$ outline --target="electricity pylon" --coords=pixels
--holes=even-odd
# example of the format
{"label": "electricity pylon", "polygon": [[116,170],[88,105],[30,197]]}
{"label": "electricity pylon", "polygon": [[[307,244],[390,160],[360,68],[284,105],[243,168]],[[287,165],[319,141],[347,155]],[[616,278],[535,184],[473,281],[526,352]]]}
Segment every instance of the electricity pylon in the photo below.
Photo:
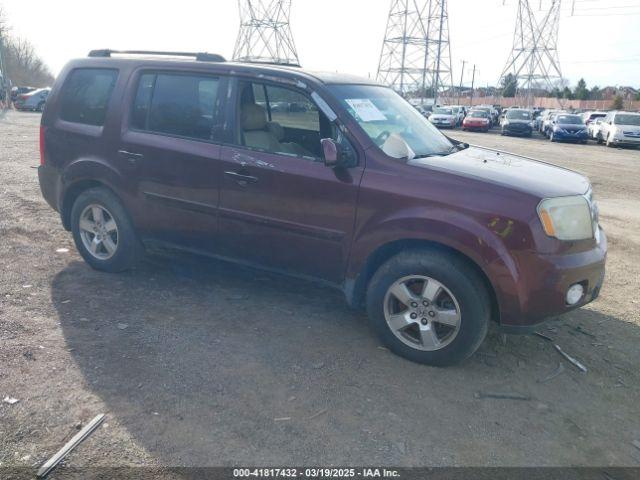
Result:
{"label": "electricity pylon", "polygon": [[518,84],[517,92],[518,96],[524,97],[528,106],[532,107],[534,88],[544,88],[550,91],[557,87],[561,88],[563,80],[558,53],[558,37],[560,18],[561,0],[550,0],[550,7],[543,11],[543,15],[536,17],[529,0],[518,0],[518,11],[512,51],[500,77],[499,86],[510,73]]}
{"label": "electricity pylon", "polygon": [[439,92],[452,86],[451,58],[448,16],[446,0],[392,0],[377,75],[378,81],[390,86],[403,95],[415,94],[437,97]]}
{"label": "electricity pylon", "polygon": [[232,58],[237,61],[261,63],[269,63],[293,65],[299,65],[299,60],[290,27],[290,20],[291,0],[238,0],[241,23]]}

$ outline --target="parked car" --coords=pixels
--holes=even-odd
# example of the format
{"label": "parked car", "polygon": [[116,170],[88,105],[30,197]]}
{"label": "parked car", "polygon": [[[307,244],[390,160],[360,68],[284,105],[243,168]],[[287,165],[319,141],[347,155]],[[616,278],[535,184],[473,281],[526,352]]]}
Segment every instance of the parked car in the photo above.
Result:
{"label": "parked car", "polygon": [[595,122],[598,118],[602,118],[606,117],[607,113],[608,112],[592,111],[588,111],[590,112],[585,112],[581,114],[582,117],[584,122],[587,127],[591,124]]}
{"label": "parked car", "polygon": [[554,111],[545,118],[542,123],[542,132],[548,139],[551,133],[552,127],[556,117],[561,114],[565,114],[568,112],[560,111]]}
{"label": "parked car", "polygon": [[557,113],[561,112],[560,110],[556,110],[550,109],[551,110],[546,110],[541,114],[539,122],[539,132],[546,136],[547,136],[548,131],[551,119],[551,117]]}
{"label": "parked car", "polygon": [[[578,173],[515,155],[450,140],[391,89],[368,80],[277,66],[227,62],[218,55],[175,53],[170,57],[126,55],[103,49],[66,65],[56,80],[41,121],[39,181],[44,199],[61,214],[62,225],[72,233],[78,251],[93,269],[116,273],[133,267],[147,246],[164,245],[315,279],[342,290],[352,307],[366,307],[371,324],[389,350],[414,361],[441,366],[459,362],[472,354],[484,340],[491,319],[505,332],[531,332],[546,318],[583,306],[598,297],[604,276],[607,240],[598,223],[598,211],[589,181]],[[284,97],[308,107],[305,115],[282,112],[272,117],[271,100]],[[246,319],[234,319],[242,329]]]}
{"label": "parked car", "polygon": [[501,134],[503,135],[532,136],[533,124],[532,111],[525,109],[508,109],[501,125]]}
{"label": "parked car", "polygon": [[426,118],[429,118],[432,112],[433,107],[429,105],[414,105],[414,106],[418,112]]}
{"label": "parked car", "polygon": [[41,88],[25,94],[18,95],[17,99],[14,101],[14,105],[17,110],[26,111],[43,111],[45,105],[51,88]]}
{"label": "parked car", "polygon": [[462,125],[462,130],[477,130],[485,132],[489,131],[491,127],[491,122],[489,114],[485,111],[479,110],[471,110],[465,118]]}
{"label": "parked car", "polygon": [[436,126],[440,128],[450,128],[452,129],[456,128],[458,121],[457,115],[451,107],[436,107],[433,111],[428,120]]}
{"label": "parked car", "polygon": [[479,111],[483,111],[487,113],[489,117],[491,126],[493,126],[497,123],[495,123],[494,110],[492,106],[476,106],[472,108],[474,109],[473,110]]}
{"label": "parked car", "polygon": [[599,143],[604,143],[609,147],[616,145],[640,146],[640,114],[636,113],[620,111],[614,111],[608,113],[601,123],[597,139]]}
{"label": "parked car", "polygon": [[37,89],[35,87],[23,86],[14,86],[11,90],[11,101],[14,102],[16,101],[19,95],[21,95],[29,93]]}
{"label": "parked car", "polygon": [[466,112],[465,107],[461,106],[450,106],[446,108],[451,108],[452,111],[456,118],[456,126],[461,126],[464,119],[466,115]]}
{"label": "parked car", "polygon": [[602,118],[597,118],[592,122],[588,124],[587,129],[589,134],[589,138],[595,140],[599,138],[600,129],[603,121],[604,121],[604,117]]}
{"label": "parked car", "polygon": [[582,143],[586,143],[588,139],[588,132],[581,116],[576,114],[557,114],[552,117],[549,133],[549,139],[551,142],[560,141],[573,141]]}

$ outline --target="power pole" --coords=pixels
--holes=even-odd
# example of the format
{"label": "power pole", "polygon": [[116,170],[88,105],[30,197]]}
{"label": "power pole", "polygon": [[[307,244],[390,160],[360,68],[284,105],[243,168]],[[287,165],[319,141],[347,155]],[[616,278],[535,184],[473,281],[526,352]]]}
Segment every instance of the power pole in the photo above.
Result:
{"label": "power pole", "polygon": [[467,62],[464,60],[463,59],[462,64],[461,74],[460,83],[458,97],[458,104],[460,104],[460,99],[462,95],[463,84],[464,72],[465,66]]}
{"label": "power pole", "polygon": [[[545,88],[550,91],[562,84],[562,75],[557,48],[561,6],[562,0],[548,0],[550,4],[549,8],[543,11],[543,15],[537,17],[528,0],[518,0],[518,10],[512,51],[500,77],[498,84],[499,86],[510,73],[518,84],[518,94],[523,97],[528,107],[532,107],[534,88]],[[539,6],[542,10],[542,1]]]}
{"label": "power pole", "polygon": [[390,86],[403,95],[410,95],[419,92],[423,98],[429,91],[436,99],[440,90],[453,85],[451,74],[451,60],[446,0],[391,0],[390,10],[377,73],[378,81]]}
{"label": "power pole", "polygon": [[285,65],[299,65],[299,59],[290,28],[290,20],[291,0],[238,0],[241,23],[233,54],[233,60],[244,62],[284,64]]}
{"label": "power pole", "polygon": [[470,101],[470,105],[469,105],[472,109],[473,105],[473,101],[475,84],[476,65],[474,63],[473,70],[472,81],[471,88]]}
{"label": "power pole", "polygon": [[5,108],[9,108],[11,103],[10,94],[10,83],[6,66],[4,58],[4,32],[5,28],[2,23],[2,18],[0,18],[0,103],[4,103]]}

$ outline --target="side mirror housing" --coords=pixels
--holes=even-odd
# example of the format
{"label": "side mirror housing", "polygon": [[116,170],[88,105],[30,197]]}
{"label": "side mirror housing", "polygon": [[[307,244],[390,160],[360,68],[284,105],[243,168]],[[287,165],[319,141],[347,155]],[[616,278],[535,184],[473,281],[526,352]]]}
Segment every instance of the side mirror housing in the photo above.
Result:
{"label": "side mirror housing", "polygon": [[338,147],[333,139],[329,138],[321,138],[321,144],[324,158],[324,162],[325,166],[333,168],[339,166],[340,162],[340,158]]}

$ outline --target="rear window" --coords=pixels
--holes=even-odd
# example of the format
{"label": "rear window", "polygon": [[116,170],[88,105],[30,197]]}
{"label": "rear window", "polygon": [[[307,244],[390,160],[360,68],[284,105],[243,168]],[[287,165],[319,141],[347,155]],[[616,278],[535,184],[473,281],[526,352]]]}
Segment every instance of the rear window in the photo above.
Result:
{"label": "rear window", "polygon": [[131,125],[134,129],[176,136],[205,140],[217,140],[221,138],[222,126],[219,121],[221,117],[218,93],[219,79],[212,77],[186,74],[160,73],[150,73],[141,75],[131,117]]}
{"label": "rear window", "polygon": [[114,69],[81,68],[73,70],[65,82],[62,91],[62,97],[60,111],[60,118],[66,121],[97,126],[103,126],[105,119],[109,100],[118,76],[118,71]]}

